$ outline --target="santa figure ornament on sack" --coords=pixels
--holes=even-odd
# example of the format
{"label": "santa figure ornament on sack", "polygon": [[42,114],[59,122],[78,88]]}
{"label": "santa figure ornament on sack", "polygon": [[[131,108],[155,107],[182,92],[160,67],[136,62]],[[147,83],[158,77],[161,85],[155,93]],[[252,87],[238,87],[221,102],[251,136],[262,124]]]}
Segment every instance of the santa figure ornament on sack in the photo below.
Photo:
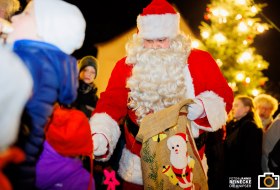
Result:
{"label": "santa figure ornament on sack", "polygon": [[[194,167],[195,161],[195,160],[188,155],[187,146],[187,138],[186,134],[182,133],[178,133],[178,134],[172,136],[167,140],[167,144],[168,148],[170,151],[170,161],[172,165],[171,169],[175,175],[178,181],[178,185],[182,188],[188,190],[192,189],[193,185],[192,181],[193,179],[193,175],[192,171]],[[170,166],[165,166],[166,169]]]}
{"label": "santa figure ornament on sack", "polygon": [[191,121],[190,126],[193,137],[199,141],[200,146],[197,147],[201,158],[206,163],[204,152],[204,138],[200,138],[206,131],[211,132],[220,129],[226,122],[228,113],[232,107],[233,95],[232,89],[228,85],[217,64],[210,54],[204,51],[191,48],[191,39],[180,31],[179,23],[180,21],[180,14],[165,0],[153,0],[143,11],[137,18],[137,26],[138,30],[126,44],[126,52],[127,56],[119,60],[116,64],[111,74],[106,90],[101,94],[96,108],[91,115],[90,122],[94,143],[94,152],[96,160],[104,161],[109,160],[115,148],[121,133],[119,126],[120,122],[124,120],[125,146],[119,164],[118,174],[124,180],[123,189],[128,189],[143,188],[143,182],[141,164],[140,152],[142,144],[135,139],[139,129],[142,119],[147,115],[151,113],[155,113],[178,103],[186,99],[192,99],[193,103],[188,105],[188,113],[186,117]]}

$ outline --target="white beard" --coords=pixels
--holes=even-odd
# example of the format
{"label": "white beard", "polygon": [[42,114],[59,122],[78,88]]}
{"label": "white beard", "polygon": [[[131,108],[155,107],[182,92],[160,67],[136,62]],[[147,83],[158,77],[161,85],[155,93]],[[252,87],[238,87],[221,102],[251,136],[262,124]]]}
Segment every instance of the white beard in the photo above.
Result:
{"label": "white beard", "polygon": [[[134,41],[127,45],[127,48],[130,48],[128,52],[127,64],[135,63],[132,71],[132,75],[127,82],[127,87],[130,89],[128,106],[135,111],[139,124],[142,118],[149,113],[158,111],[180,102],[182,100],[186,97],[186,93],[185,78],[183,70],[187,63],[187,58],[190,52],[190,44],[184,42],[189,42],[188,41],[180,35],[180,39],[176,41],[174,39],[171,43],[171,47],[166,49],[146,49],[142,47],[142,43],[140,43],[139,39],[135,38]],[[135,43],[134,47],[132,43]],[[129,47],[130,44],[133,47]]]}
{"label": "white beard", "polygon": [[186,153],[184,154],[180,154],[178,155],[174,154],[170,156],[170,161],[174,168],[175,167],[177,169],[182,169],[186,168],[188,163],[188,159],[186,155]]}

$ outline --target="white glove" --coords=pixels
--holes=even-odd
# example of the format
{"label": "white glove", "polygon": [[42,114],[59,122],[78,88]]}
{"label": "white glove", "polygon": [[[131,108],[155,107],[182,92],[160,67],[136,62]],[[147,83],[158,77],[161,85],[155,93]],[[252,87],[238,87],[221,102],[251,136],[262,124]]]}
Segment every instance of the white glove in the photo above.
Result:
{"label": "white glove", "polygon": [[97,156],[101,156],[105,154],[107,152],[108,148],[108,142],[104,135],[102,134],[95,134],[93,135],[94,151],[94,155]]}
{"label": "white glove", "polygon": [[195,102],[189,105],[188,106],[188,113],[187,118],[190,120],[194,120],[200,118],[207,116],[206,115],[202,101],[198,99],[194,98],[193,101]]}

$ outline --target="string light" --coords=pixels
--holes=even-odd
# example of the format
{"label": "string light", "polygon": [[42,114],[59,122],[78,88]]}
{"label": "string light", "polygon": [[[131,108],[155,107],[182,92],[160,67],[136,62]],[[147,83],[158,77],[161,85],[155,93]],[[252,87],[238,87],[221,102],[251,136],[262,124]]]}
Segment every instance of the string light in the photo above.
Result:
{"label": "string light", "polygon": [[235,3],[238,5],[246,5],[246,0],[235,0]]}
{"label": "string light", "polygon": [[221,59],[217,59],[216,62],[220,68],[223,64],[223,63]]}
{"label": "string light", "polygon": [[237,61],[240,63],[244,63],[244,62],[249,60],[253,57],[252,56],[251,52],[247,51],[245,52],[243,52],[240,56]]}
{"label": "string light", "polygon": [[256,6],[252,6],[251,8],[251,12],[256,14],[258,11],[257,7]]}
{"label": "string light", "polygon": [[240,20],[242,17],[242,15],[241,14],[237,14],[235,18],[236,20]]}
{"label": "string light", "polygon": [[201,36],[205,39],[209,37],[210,35],[211,34],[207,31],[203,31],[201,34]]}
{"label": "string light", "polygon": [[259,25],[258,23],[257,30],[259,33],[263,33],[265,30],[264,26],[260,24]]}
{"label": "string light", "polygon": [[193,40],[192,43],[192,47],[194,48],[198,48],[199,46],[199,41],[197,40]]}
{"label": "string light", "polygon": [[259,95],[260,93],[261,92],[257,89],[253,89],[252,91],[252,95],[255,96]]}
{"label": "string light", "polygon": [[248,31],[248,27],[245,22],[244,23],[243,21],[239,23],[238,26],[238,30],[241,32],[247,32]]}
{"label": "string light", "polygon": [[246,77],[245,80],[246,83],[250,83],[251,81],[250,77]]}
{"label": "string light", "polygon": [[243,73],[241,73],[241,72],[236,75],[236,80],[239,81],[243,81],[245,77]]}
{"label": "string light", "polygon": [[227,39],[222,33],[219,33],[214,35],[214,39],[220,44],[225,42]]}

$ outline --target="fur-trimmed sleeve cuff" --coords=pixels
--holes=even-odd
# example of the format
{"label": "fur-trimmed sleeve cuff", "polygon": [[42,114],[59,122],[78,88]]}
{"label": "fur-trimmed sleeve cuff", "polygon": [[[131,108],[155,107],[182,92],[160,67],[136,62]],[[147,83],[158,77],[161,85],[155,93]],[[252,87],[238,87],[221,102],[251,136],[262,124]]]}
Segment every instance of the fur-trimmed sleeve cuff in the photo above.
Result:
{"label": "fur-trimmed sleeve cuff", "polygon": [[206,115],[206,117],[195,120],[191,125],[193,129],[192,130],[196,128],[201,129],[207,131],[216,131],[226,124],[227,116],[226,107],[226,103],[225,103],[223,98],[219,96],[215,93],[211,91],[207,91],[198,95],[196,98],[199,98],[203,103],[205,109]]}
{"label": "fur-trimmed sleeve cuff", "polygon": [[95,158],[98,160],[103,161],[108,161],[112,155],[117,143],[121,133],[118,123],[107,114],[105,113],[96,113],[90,118],[90,122],[91,132],[93,134],[97,133],[102,134],[105,136],[108,141],[109,145],[109,152],[107,156],[99,159]]}

